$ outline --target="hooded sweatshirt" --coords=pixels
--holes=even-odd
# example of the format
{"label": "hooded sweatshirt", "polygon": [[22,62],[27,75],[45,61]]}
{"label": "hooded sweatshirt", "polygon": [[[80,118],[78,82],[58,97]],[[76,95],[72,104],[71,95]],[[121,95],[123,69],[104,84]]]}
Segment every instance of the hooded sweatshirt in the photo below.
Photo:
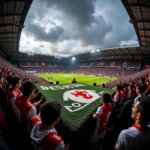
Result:
{"label": "hooded sweatshirt", "polygon": [[63,150],[65,149],[65,145],[63,140],[62,139],[57,133],[58,132],[54,129],[56,128],[49,129],[42,131],[39,130],[39,126],[40,128],[41,121],[39,121],[34,117],[32,120],[33,127],[30,134],[31,139],[32,139],[37,147],[41,150]]}

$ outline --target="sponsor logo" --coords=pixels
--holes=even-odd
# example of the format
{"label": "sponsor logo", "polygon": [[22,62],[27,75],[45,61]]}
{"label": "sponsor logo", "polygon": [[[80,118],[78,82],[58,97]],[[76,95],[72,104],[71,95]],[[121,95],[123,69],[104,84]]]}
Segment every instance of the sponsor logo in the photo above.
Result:
{"label": "sponsor logo", "polygon": [[69,84],[67,85],[59,85],[55,86],[57,85],[53,86],[40,86],[41,89],[45,91],[52,90],[62,90],[74,88],[79,87],[83,87],[87,85],[81,84]]}

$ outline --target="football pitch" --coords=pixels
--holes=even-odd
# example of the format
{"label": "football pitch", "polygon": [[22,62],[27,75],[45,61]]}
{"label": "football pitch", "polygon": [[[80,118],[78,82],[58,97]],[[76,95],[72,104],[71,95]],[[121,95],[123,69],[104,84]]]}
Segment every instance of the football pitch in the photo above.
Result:
{"label": "football pitch", "polygon": [[78,83],[83,83],[89,85],[93,85],[94,81],[96,84],[100,84],[108,82],[117,79],[115,78],[106,77],[91,75],[76,74],[62,73],[54,73],[50,74],[36,74],[36,75],[49,81],[53,81],[55,84],[57,80],[59,83],[60,84],[70,84],[72,82],[73,78],[77,78],[76,79]]}
{"label": "football pitch", "polygon": [[79,148],[82,144],[85,148],[85,146],[96,123],[96,119],[95,121],[92,117],[92,115],[101,104],[101,97],[103,92],[109,92],[110,94],[115,90],[106,88],[101,88],[97,86],[93,86],[81,83],[76,83],[78,84],[64,84],[58,85],[52,84],[36,84],[37,88],[45,99],[45,101],[53,101],[53,100],[57,101],[61,104],[62,108],[61,119],[57,127],[57,128],[63,137],[65,141],[70,141],[73,146],[75,148],[70,150],[80,150]]}
{"label": "football pitch", "polygon": [[[87,141],[88,141],[96,123],[96,122],[92,117],[92,115],[101,104],[101,94],[104,92],[108,92],[111,94],[113,91],[113,89],[103,88],[101,88],[97,86],[93,86],[94,82],[98,84],[105,83],[109,81],[115,80],[115,78],[104,77],[88,75],[77,74],[61,73],[54,73],[52,74],[37,74],[37,76],[41,77],[47,80],[55,82],[58,81],[60,85],[52,84],[36,84],[37,88],[45,99],[45,101],[50,101],[54,100],[59,102],[61,104],[62,108],[61,118],[59,124],[57,125],[57,129],[60,134],[63,135],[64,140],[67,141],[71,142],[72,146],[71,150],[77,150],[84,149],[86,144],[87,146],[86,150],[88,150],[88,146]],[[70,84],[75,77],[78,83],[76,84]]]}

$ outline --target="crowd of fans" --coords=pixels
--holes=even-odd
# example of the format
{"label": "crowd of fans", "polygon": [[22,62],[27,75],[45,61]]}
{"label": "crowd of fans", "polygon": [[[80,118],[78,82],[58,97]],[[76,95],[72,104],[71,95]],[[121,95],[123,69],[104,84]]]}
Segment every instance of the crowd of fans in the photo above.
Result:
{"label": "crowd of fans", "polygon": [[[19,77],[14,75],[10,75],[10,74],[7,69],[2,69],[0,73],[0,109],[3,113],[0,118],[0,126],[3,128],[12,127],[16,134],[19,132],[21,135],[21,141],[23,142],[16,144],[18,145],[17,149],[34,149],[34,147],[41,148],[42,150],[55,149],[64,149],[65,145],[62,139],[57,133],[56,129],[53,127],[58,123],[61,112],[61,105],[55,101],[53,101],[45,102],[45,100],[35,87],[34,83],[28,79],[23,80]],[[10,142],[8,146],[4,141],[3,145],[0,144],[0,149],[6,149],[7,150],[10,144]],[[17,148],[15,146],[15,148],[10,146],[10,148],[15,149]],[[66,149],[70,146],[68,145],[70,144],[66,145]],[[32,146],[31,141],[35,142]],[[16,138],[16,135],[14,135],[14,138]],[[18,146],[20,145],[21,143],[21,147]],[[20,140],[17,141],[20,142]],[[6,135],[9,136],[11,135]]]}
{"label": "crowd of fans", "polygon": [[112,88],[116,85],[122,83],[129,83],[133,81],[135,82],[141,78],[139,77],[145,77],[146,74],[150,74],[150,68],[147,69],[133,73],[134,74],[127,74],[127,75],[117,79],[118,80],[116,80],[106,83],[106,87]]}
{"label": "crowd of fans", "polygon": [[139,60],[133,60],[135,61],[131,60],[124,61],[122,60],[103,60],[99,61],[92,61],[81,63],[75,66],[78,68],[78,67],[82,68],[93,67],[114,67],[112,66],[121,67],[132,67],[139,68],[141,65]]}
{"label": "crowd of fans", "polygon": [[135,73],[140,71],[136,70],[122,69],[116,68],[73,68],[68,71],[71,73],[77,73],[84,74],[93,75],[97,75],[111,77],[116,77],[120,78],[125,76],[134,74]]}
{"label": "crowd of fans", "polygon": [[45,73],[54,72],[58,73],[59,72],[63,72],[65,71],[63,65],[59,64],[59,65],[52,62],[47,62],[37,61],[39,62],[35,61],[19,61],[19,65],[18,67],[22,70],[26,72],[35,71],[37,73]]}
{"label": "crowd of fans", "polygon": [[21,70],[20,69],[13,66],[7,61],[1,57],[0,58],[0,69],[6,68],[5,69],[5,73],[3,73],[9,75],[7,76],[11,75],[20,77],[22,80],[26,78],[30,79],[30,80],[40,83],[45,84],[48,83],[46,84],[50,83],[48,81],[43,79],[44,78],[40,78],[31,74],[29,74]]}
{"label": "crowd of fans", "polygon": [[150,97],[149,99],[150,91],[150,83],[149,76],[147,73],[146,75],[141,77],[136,80],[136,82],[133,81],[128,84],[125,83],[116,85],[114,89],[114,93],[111,95],[107,93],[102,94],[102,104],[93,115],[93,119],[97,119],[97,123],[92,135],[91,141],[90,142],[92,143],[93,149],[96,149],[96,143],[97,143],[99,139],[101,142],[101,146],[101,150],[109,149],[110,150],[114,149],[117,150],[143,150],[150,149],[150,145],[149,141],[150,135],[150,130],[149,126],[150,122]]}
{"label": "crowd of fans", "polygon": [[[36,148],[42,150],[54,150],[73,149],[69,141],[64,142],[61,136],[57,132],[55,128],[56,125],[59,121],[61,114],[61,106],[58,102],[54,101],[50,101],[46,102],[43,96],[38,91],[35,87],[33,81],[38,80],[38,82],[45,83],[45,81],[39,78],[32,75],[29,75],[22,71],[12,66],[6,61],[2,58],[0,58],[0,64],[1,68],[0,77],[0,126],[2,130],[7,129],[7,137],[4,136],[7,143],[5,143],[4,139],[0,136],[0,145],[0,149],[16,149],[14,150],[23,149],[29,149],[35,150]],[[102,103],[97,109],[95,113],[93,111],[93,119],[96,119],[96,123],[90,138],[87,142],[89,145],[89,149],[93,149],[110,150],[114,149],[119,150],[143,150],[150,149],[150,145],[149,141],[150,137],[150,130],[148,126],[150,122],[150,101],[149,97],[150,93],[150,75],[149,77],[150,68],[141,72],[124,78],[120,80],[117,80],[105,86],[115,87],[114,92],[111,96],[109,93],[102,93],[101,97]],[[14,145],[9,141],[17,139],[18,146]],[[72,83],[77,83],[76,79],[73,79]],[[9,129],[13,129],[10,132]]]}

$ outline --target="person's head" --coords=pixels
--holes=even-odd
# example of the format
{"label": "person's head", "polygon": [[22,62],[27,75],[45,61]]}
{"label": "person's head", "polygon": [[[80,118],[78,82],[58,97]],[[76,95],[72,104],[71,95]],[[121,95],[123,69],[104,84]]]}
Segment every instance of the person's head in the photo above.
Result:
{"label": "person's head", "polygon": [[21,87],[21,79],[18,77],[14,77],[11,79],[11,83],[12,87],[19,88]]}
{"label": "person's head", "polygon": [[133,90],[133,86],[134,88],[133,84],[131,84],[128,86],[128,90]]}
{"label": "person's head", "polygon": [[12,76],[10,75],[9,74],[6,78],[7,83],[10,85],[11,84]]}
{"label": "person's head", "polygon": [[133,80],[131,84],[134,85],[135,85],[135,81]]}
{"label": "person's head", "polygon": [[0,74],[0,84],[2,84],[4,80],[3,76],[4,75]]}
{"label": "person's head", "polygon": [[116,85],[115,90],[117,92],[121,91],[122,88],[121,85]]}
{"label": "person's head", "polygon": [[59,84],[59,81],[56,81],[56,84]]}
{"label": "person's head", "polygon": [[139,83],[143,84],[145,82],[145,78],[141,77],[143,78],[140,78]]}
{"label": "person's head", "polygon": [[94,81],[93,86],[97,86],[97,85]]}
{"label": "person's head", "polygon": [[150,85],[150,80],[148,80],[147,83],[147,85]]}
{"label": "person's head", "polygon": [[59,102],[55,101],[47,101],[46,103],[42,104],[41,108],[40,109],[40,113],[42,124],[47,125],[45,126],[49,126],[57,124],[59,121],[59,120],[61,113],[61,104]]}
{"label": "person's head", "polygon": [[144,91],[144,90],[143,86],[137,86],[136,88],[136,92],[137,94],[140,93],[142,94]]}
{"label": "person's head", "polygon": [[139,97],[135,104],[133,105],[132,109],[132,113],[131,117],[136,121],[137,121],[141,124],[143,124],[147,125],[147,124],[150,120],[150,114],[149,116],[150,112],[150,99],[144,96],[143,97]]}
{"label": "person's head", "polygon": [[30,96],[34,94],[35,90],[35,86],[33,82],[29,81],[25,81],[22,86],[22,90],[23,96]]}
{"label": "person's head", "polygon": [[105,83],[102,83],[102,87],[105,88]]}
{"label": "person's head", "polygon": [[1,71],[1,74],[4,75],[5,68],[4,70],[4,67]]}
{"label": "person's head", "polygon": [[8,71],[8,76],[13,74],[12,73],[11,71]]}
{"label": "person's head", "polygon": [[108,93],[103,93],[101,99],[103,103],[108,103],[112,102],[112,99],[110,94]]}
{"label": "person's head", "polygon": [[123,88],[126,88],[127,86],[127,84],[125,83],[123,83]]}

